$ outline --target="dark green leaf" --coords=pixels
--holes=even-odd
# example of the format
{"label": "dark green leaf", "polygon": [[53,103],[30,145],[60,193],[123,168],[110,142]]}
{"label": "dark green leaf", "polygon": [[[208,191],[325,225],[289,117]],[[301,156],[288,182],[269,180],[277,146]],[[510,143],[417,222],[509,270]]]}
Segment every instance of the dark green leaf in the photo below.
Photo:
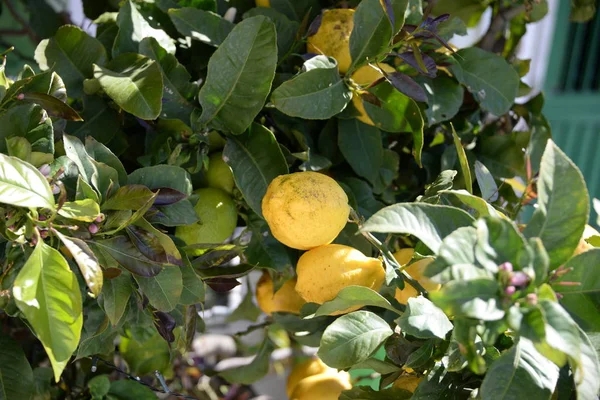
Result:
{"label": "dark green leaf", "polygon": [[0,154],[0,203],[4,203],[21,207],[43,207],[53,209],[55,204],[53,195],[49,185],[45,177],[32,165],[17,158]]}
{"label": "dark green leaf", "polygon": [[425,111],[428,121],[428,125],[433,125],[444,121],[451,120],[458,112],[463,102],[464,91],[462,86],[452,79],[446,76],[440,76],[434,79],[424,78],[419,78],[418,81],[424,88],[428,99],[428,107]]}
{"label": "dark green leaf", "polygon": [[8,336],[0,335],[0,347],[2,350],[0,353],[0,399],[9,400],[30,399],[33,393],[34,385],[34,381],[32,369],[23,351],[18,343]]}
{"label": "dark green leaf", "polygon": [[234,24],[224,19],[218,14],[208,11],[189,7],[185,8],[170,9],[168,13],[171,20],[180,34],[213,46],[219,46],[233,29]]}
{"label": "dark green leaf", "polygon": [[176,226],[193,224],[199,221],[198,215],[196,213],[192,204],[189,200],[185,199],[173,204],[157,207],[156,210],[152,210],[145,216],[150,222],[167,226]]}
{"label": "dark green leaf", "polygon": [[247,129],[263,106],[271,87],[277,61],[277,49],[275,27],[267,17],[257,16],[245,20],[236,25],[232,31],[211,57],[208,66],[207,78],[199,94],[199,100],[202,107],[202,113],[199,123],[236,134],[241,134]]}
{"label": "dark green leaf", "polygon": [[274,344],[268,338],[263,341],[263,343],[255,357],[249,364],[244,365],[225,370],[219,371],[219,375],[226,379],[229,383],[251,384],[262,378],[268,373],[270,362],[270,355],[274,348]]}
{"label": "dark green leaf", "polygon": [[290,80],[283,83],[272,92],[271,101],[277,109],[290,116],[308,119],[328,119],[344,110],[352,96],[351,92],[340,77],[335,59],[324,56],[317,56],[305,62],[302,73]]}
{"label": "dark green leaf", "polygon": [[470,194],[473,194],[472,179],[469,165],[468,160],[460,139],[456,133],[453,126],[451,124],[452,130],[453,138],[458,157],[458,158],[466,189]]}
{"label": "dark green leaf", "polygon": [[155,195],[148,187],[138,184],[133,184],[120,187],[113,195],[102,204],[102,210],[137,210],[145,206],[148,201]]}
{"label": "dark green leaf", "polygon": [[441,339],[445,339],[447,333],[454,328],[444,313],[426,298],[420,296],[415,298],[409,298],[406,310],[398,321],[398,325],[406,334],[423,339],[427,339],[436,337]]}
{"label": "dark green leaf", "polygon": [[126,236],[117,236],[110,239],[94,241],[94,246],[97,246],[114,258],[120,265],[135,275],[146,277],[150,277],[158,275],[162,269],[161,264],[154,262],[143,255]]}
{"label": "dark green leaf", "polygon": [[86,137],[85,142],[85,149],[92,158],[98,162],[103,163],[114,169],[118,175],[118,182],[121,186],[127,184],[127,174],[123,165],[117,156],[107,147],[92,137]]}
{"label": "dark green leaf", "polygon": [[318,353],[319,357],[329,366],[340,369],[350,368],[352,366],[369,358],[375,351],[393,332],[388,323],[375,314],[367,311],[358,311],[345,315],[337,319],[330,325],[326,328],[321,340],[320,347]]}
{"label": "dark green leaf", "polygon": [[232,169],[236,186],[242,193],[245,199],[255,213],[262,217],[262,200],[271,181],[278,176],[288,173],[287,164],[279,146],[272,132],[260,124],[255,123],[242,135],[229,137],[223,153],[224,159]]}
{"label": "dark green leaf", "polygon": [[94,77],[108,96],[121,108],[139,118],[149,120],[156,119],[160,114],[162,106],[162,96],[163,80],[161,70],[158,63],[141,55],[132,53],[125,53],[115,58],[104,67],[94,64]]}
{"label": "dark green leaf", "polygon": [[507,351],[491,365],[481,386],[480,393],[482,399],[499,400],[521,398],[525,396],[532,399],[549,399],[553,392],[558,380],[559,372],[558,367],[537,352],[532,343],[525,338],[521,338],[517,344]]}
{"label": "dark green leaf", "polygon": [[550,257],[550,268],[555,269],[571,257],[579,242],[588,218],[589,210],[589,197],[582,174],[575,165],[552,141],[548,141],[541,163],[539,178],[537,182],[538,196],[538,206],[531,220],[523,232],[526,237],[540,237]]}
{"label": "dark green leaf", "polygon": [[124,314],[128,302],[133,290],[131,280],[131,276],[127,271],[122,271],[120,275],[112,279],[105,279],[104,282],[102,294],[100,301],[107,316],[113,326],[116,326],[119,322]]}
{"label": "dark green leaf", "polygon": [[298,22],[290,20],[287,16],[274,8],[257,7],[251,9],[244,14],[244,18],[247,18],[259,15],[265,16],[272,20],[276,27],[277,37],[278,57],[281,59],[290,49],[295,42],[296,36],[300,26]]}
{"label": "dark green leaf", "polygon": [[88,383],[88,387],[92,396],[92,399],[101,399],[105,397],[108,392],[110,388],[110,381],[108,375],[97,375],[91,379]]}
{"label": "dark green leaf", "polygon": [[109,143],[121,127],[117,111],[110,107],[108,103],[102,98],[98,96],[89,96],[85,95],[83,98],[83,112],[80,114],[83,118],[83,122],[68,122],[66,130],[69,134],[75,136],[83,141],[89,136],[103,143]]}
{"label": "dark green leaf", "polygon": [[495,180],[493,176],[484,164],[477,160],[475,162],[474,168],[477,182],[481,192],[481,196],[487,201],[493,202],[498,199],[498,188],[496,184]]}
{"label": "dark green leaf", "polygon": [[82,301],[77,279],[60,253],[40,240],[14,282],[13,293],[17,305],[28,321],[36,335],[44,347],[53,367],[55,380],[58,382],[63,371],[76,348],[79,342],[83,322]]}
{"label": "dark green leaf", "polygon": [[44,93],[29,92],[24,94],[20,97],[21,101],[37,104],[43,108],[50,116],[72,121],[82,121],[81,116],[67,104],[57,98]]}
{"label": "dark green leaf", "polygon": [[399,388],[392,387],[378,391],[377,391],[370,387],[366,386],[358,386],[349,390],[343,391],[338,400],[392,400],[390,399],[399,400],[407,400],[412,398],[412,394],[410,391]]}
{"label": "dark green leaf", "polygon": [[134,398],[137,400],[156,400],[157,396],[146,386],[142,385],[137,382],[130,380],[118,380],[111,383],[111,386],[107,397],[111,400],[128,400]]}
{"label": "dark green leaf", "polygon": [[47,153],[50,160],[44,162],[49,163],[52,159],[51,155],[54,151],[54,136],[52,122],[43,108],[36,104],[21,104],[10,108],[5,112],[0,113],[0,152],[7,153],[6,139],[13,137],[24,137],[31,143],[32,151],[35,152]]}
{"label": "dark green leaf", "polygon": [[173,310],[178,304],[183,288],[182,274],[179,267],[172,266],[168,267],[164,267],[158,275],[150,277],[146,277],[133,275],[143,293],[148,299],[151,305],[160,311],[168,312]]}
{"label": "dark green leaf", "polygon": [[146,186],[152,190],[159,189],[167,187],[188,195],[192,194],[192,183],[189,173],[181,167],[166,165],[158,165],[156,166],[136,169],[128,177],[128,184],[138,184]]}
{"label": "dark green leaf", "polygon": [[181,268],[183,287],[179,303],[185,305],[192,305],[203,302],[205,298],[205,287],[204,283],[196,273],[189,262],[189,260],[185,257],[183,266]]}
{"label": "dark green leaf", "polygon": [[435,253],[437,253],[443,238],[459,227],[470,226],[474,220],[469,214],[457,208],[423,203],[400,203],[383,208],[367,220],[361,228],[362,232],[380,232],[410,234],[417,237]]}
{"label": "dark green leaf", "polygon": [[119,29],[112,48],[112,56],[116,57],[125,53],[137,53],[139,48],[139,43],[146,37],[154,37],[162,47],[166,49],[169,53],[174,54],[176,50],[175,43],[164,30],[152,28],[135,6],[130,0],[126,0],[120,9],[116,21],[117,25]]}
{"label": "dark green leaf", "polygon": [[517,95],[519,83],[519,76],[515,70],[503,57],[476,47],[472,47],[456,51],[455,63],[450,69],[458,80],[471,92],[482,108],[498,116],[505,114],[511,107]]}
{"label": "dark green leaf", "polygon": [[443,286],[440,291],[430,293],[430,298],[434,304],[441,308],[446,314],[457,317],[462,316],[488,321],[494,321],[502,318],[505,314],[501,307],[499,299],[500,289],[499,285],[495,280],[482,278],[466,281],[452,281]]}
{"label": "dark green leaf", "polygon": [[343,311],[355,306],[373,306],[386,309],[400,315],[401,313],[392,306],[388,300],[387,300],[374,290],[363,286],[347,286],[340,291],[335,298],[322,304],[316,311],[314,315],[317,316],[323,316],[330,315],[336,311]]}
{"label": "dark green leaf", "polygon": [[383,164],[384,149],[382,144],[381,133],[377,128],[363,123],[356,119],[341,119],[338,124],[338,142],[340,150],[356,174],[366,179],[373,185],[376,183],[379,177],[379,170]]}

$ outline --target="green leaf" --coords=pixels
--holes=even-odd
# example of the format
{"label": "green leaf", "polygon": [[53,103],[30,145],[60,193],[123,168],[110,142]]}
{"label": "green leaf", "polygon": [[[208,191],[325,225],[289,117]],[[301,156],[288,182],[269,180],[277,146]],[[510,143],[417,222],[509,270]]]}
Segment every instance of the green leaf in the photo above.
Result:
{"label": "green leaf", "polygon": [[104,240],[97,240],[92,243],[107,253],[117,261],[123,267],[135,275],[150,277],[158,275],[162,270],[161,264],[154,262],[143,255],[126,236],[118,236]]}
{"label": "green leaf", "polygon": [[452,129],[453,138],[455,146],[457,152],[463,178],[467,192],[473,195],[472,180],[469,164],[468,160],[460,139],[456,133],[454,129],[453,125],[451,125]]}
{"label": "green leaf", "polygon": [[248,385],[253,383],[263,377],[268,373],[270,362],[270,356],[275,347],[271,340],[267,338],[263,342],[254,359],[248,364],[225,370],[219,371],[219,375],[231,383],[245,384]]}
{"label": "green leaf", "polygon": [[102,314],[103,318],[99,326],[90,318],[88,310],[86,321],[80,344],[77,351],[76,359],[98,355],[105,355],[113,352],[115,340],[118,336],[119,332],[118,330],[110,326],[109,319]]}
{"label": "green leaf", "polygon": [[131,281],[131,275],[124,270],[120,275],[112,279],[105,278],[103,288],[102,294],[99,300],[100,301],[107,316],[113,326],[117,326],[124,314],[130,297],[133,291]]}
{"label": "green leaf", "polygon": [[168,12],[170,18],[178,32],[183,35],[199,41],[216,47],[220,45],[234,28],[234,24],[224,19],[219,15],[212,12],[194,8],[186,7],[185,8],[171,9]]}
{"label": "green leaf", "polygon": [[477,182],[481,192],[482,197],[488,201],[495,202],[498,198],[498,187],[493,176],[484,164],[477,160],[476,159],[474,166],[475,173]]}
{"label": "green leaf", "polygon": [[376,127],[362,123],[357,119],[340,119],[338,125],[338,144],[341,152],[356,174],[366,179],[373,185],[379,180],[379,170],[383,164],[384,151],[382,142],[381,133]]}
{"label": "green leaf", "polygon": [[578,332],[578,326],[568,314],[566,310],[557,303],[549,300],[541,300],[539,304],[546,321],[545,328],[545,341],[542,343],[535,343],[538,351],[559,366],[563,366],[568,360],[572,365],[574,372],[580,366],[581,344]]}
{"label": "green leaf", "polygon": [[240,304],[236,308],[225,320],[230,323],[232,322],[241,320],[256,321],[262,313],[261,309],[256,306],[253,301],[254,295],[249,280],[246,286],[247,290],[245,295]]}
{"label": "green leaf", "polygon": [[164,188],[168,188],[176,190],[189,196],[192,192],[192,184],[190,174],[184,169],[178,166],[162,165],[158,165],[150,167],[139,168],[132,172],[128,177],[128,184],[137,184],[146,186],[152,190]]}
{"label": "green leaf", "polygon": [[16,137],[6,138],[7,152],[9,156],[15,157],[27,162],[31,163],[32,146],[26,138],[18,136],[14,136]]}
{"label": "green leaf", "polygon": [[32,369],[23,351],[18,343],[8,336],[0,335],[0,347],[2,350],[0,353],[0,399],[5,400],[11,400],[30,399],[33,393],[34,385],[34,379]]}
{"label": "green leaf", "polygon": [[94,77],[108,96],[122,109],[139,118],[149,120],[156,119],[160,114],[162,106],[161,100],[162,98],[163,82],[161,70],[158,63],[138,54],[126,53],[115,58],[104,67],[94,64]]}
{"label": "green leaf", "polygon": [[190,83],[191,77],[183,65],[180,64],[176,57],[168,53],[154,38],[150,37],[142,40],[140,44],[140,48],[139,53],[155,61],[159,64],[163,78],[163,88],[161,118],[170,119],[177,119],[189,123],[191,115],[195,107],[187,100],[194,96],[197,89],[195,84]]}
{"label": "green leaf", "polygon": [[492,363],[481,385],[480,394],[482,399],[505,400],[527,397],[533,399],[549,399],[554,391],[559,375],[558,367],[537,352],[532,343],[525,338],[521,338],[518,343],[508,350]]}
{"label": "green leaf", "polygon": [[540,237],[550,257],[550,268],[555,269],[571,257],[579,242],[588,218],[589,210],[589,198],[584,179],[580,171],[575,165],[550,139],[542,157],[539,177],[537,182],[538,196],[538,205],[531,220],[523,232],[526,237]]}
{"label": "green leaf", "polygon": [[459,81],[471,92],[482,108],[498,116],[505,114],[511,108],[517,95],[520,80],[517,72],[503,57],[476,47],[471,47],[457,51],[455,58],[456,63],[451,67],[451,71]]}
{"label": "green leaf", "polygon": [[223,157],[232,170],[236,186],[242,193],[246,201],[255,213],[262,217],[262,200],[271,181],[278,176],[289,173],[287,164],[273,133],[262,125],[253,123],[243,135],[229,136],[223,152]]}
{"label": "green leaf", "polygon": [[52,121],[45,110],[37,104],[22,104],[11,107],[7,111],[0,113],[0,152],[6,153],[7,149],[6,139],[13,137],[24,137],[31,143],[32,151],[53,154],[54,152],[54,137]]}
{"label": "green leaf", "polygon": [[450,120],[457,114],[463,102],[464,90],[462,86],[454,80],[442,74],[434,79],[422,77],[417,80],[426,91],[428,107],[425,111],[429,126]]}
{"label": "green leaf", "polygon": [[89,136],[103,143],[109,143],[116,133],[120,131],[121,125],[117,111],[111,107],[103,97],[83,95],[83,110],[81,114],[83,121],[71,121],[67,122],[66,132],[78,138],[83,141]]}
{"label": "green leaf", "polygon": [[578,326],[578,332],[581,344],[580,349],[581,351],[579,363],[580,363],[579,368],[576,368],[573,376],[577,392],[577,399],[592,399],[597,396],[600,389],[600,365],[597,352],[589,338],[583,330]]}
{"label": "green leaf", "polygon": [[413,368],[413,369],[422,367],[430,360],[434,353],[436,339],[431,339],[426,341],[423,345],[409,355],[406,361],[405,366],[408,368]]}
{"label": "green leaf", "polygon": [[184,256],[184,262],[181,268],[183,287],[179,303],[185,305],[192,305],[203,302],[205,299],[205,291],[206,293],[205,285],[201,278],[196,273],[186,256]]}
{"label": "green leaf", "polygon": [[153,391],[146,386],[142,385],[138,382],[130,380],[118,380],[112,382],[110,388],[107,398],[111,400],[127,400],[135,398],[137,400],[156,400],[157,398]]}
{"label": "green leaf", "polygon": [[160,206],[156,207],[156,212],[152,211],[146,214],[148,221],[154,224],[160,224],[166,226],[176,226],[193,224],[199,221],[198,215],[197,215],[191,202],[186,199],[184,199],[176,203],[164,206]]}
{"label": "green leaf", "polygon": [[118,175],[118,182],[121,186],[127,184],[127,174],[123,165],[117,156],[107,147],[92,137],[86,137],[85,142],[85,148],[88,154],[95,160],[100,163],[103,163],[114,169]]}
{"label": "green leaf", "polygon": [[443,204],[447,204],[456,207],[460,207],[476,217],[480,218],[488,216],[498,217],[498,218],[502,216],[494,207],[482,198],[469,193],[465,190],[442,190],[438,192]]}
{"label": "green leaf", "polygon": [[110,381],[108,375],[98,375],[89,380],[88,385],[87,385],[92,396],[92,399],[103,399],[109,391],[110,387]]}
{"label": "green leaf", "polygon": [[474,219],[467,213],[457,208],[423,203],[400,203],[381,209],[366,221],[360,229],[364,232],[377,232],[411,234],[418,238],[436,254],[444,238],[458,228],[472,225]]}
{"label": "green leaf", "polygon": [[244,253],[249,263],[266,268],[270,268],[280,272],[284,272],[292,270],[293,264],[289,251],[283,244],[274,238],[270,231],[267,222],[257,215],[253,213],[248,217],[248,227],[252,234],[250,243]]}
{"label": "green leaf", "polygon": [[[600,276],[597,272],[598,265],[600,265],[600,249],[592,249],[571,259],[565,264],[564,270],[568,272],[555,281],[553,281],[553,289],[562,295],[560,302],[571,315],[584,330],[598,332],[600,331]],[[577,285],[563,285],[563,282],[575,282]]]}
{"label": "green leaf", "polygon": [[407,334],[422,339],[436,338],[445,339],[448,332],[453,329],[453,326],[443,312],[430,301],[424,297],[420,296],[415,298],[409,298],[406,310],[398,321],[398,326]]}
{"label": "green leaf", "polygon": [[34,332],[44,347],[52,365],[56,382],[58,382],[63,371],[76,348],[79,342],[83,322],[82,301],[77,279],[60,253],[40,240],[14,282],[13,293],[17,305],[26,317]]}
{"label": "green leaf", "polygon": [[29,92],[31,93],[25,93],[19,98],[24,102],[37,104],[43,108],[50,116],[67,120],[76,121],[82,121],[81,116],[70,106],[61,100],[53,96],[43,93]]}
{"label": "green leaf", "polygon": [[151,305],[160,311],[168,312],[173,310],[178,304],[183,288],[182,274],[179,267],[172,266],[163,268],[161,272],[157,275],[152,277],[146,277],[134,275],[134,278],[139,285],[144,295],[146,295]]}
{"label": "green leaf", "polygon": [[280,60],[290,49],[295,42],[297,33],[300,27],[299,23],[290,19],[284,14],[272,7],[270,8],[260,7],[252,8],[244,14],[244,18],[249,18],[254,16],[261,15],[268,17],[275,24],[277,37],[278,56]]}
{"label": "green leaf", "polygon": [[340,77],[335,59],[321,55],[312,58],[304,63],[302,72],[294,78],[285,82],[275,89],[271,96],[271,101],[276,108],[287,115],[308,119],[328,119],[344,110],[352,97],[352,93]]}
{"label": "green leaf", "polygon": [[388,323],[375,314],[367,311],[358,311],[345,315],[337,319],[325,329],[321,341],[318,355],[328,366],[339,369],[346,369],[369,358],[375,351],[393,332]]}
{"label": "green leaf", "polygon": [[100,207],[94,200],[90,199],[85,199],[83,200],[78,200],[70,202],[65,202],[61,208],[58,212],[58,214],[66,218],[79,221],[88,222],[94,222],[100,213]]}
{"label": "green leaf", "polygon": [[145,206],[148,201],[156,194],[147,187],[139,184],[133,184],[120,187],[113,195],[102,204],[102,210],[137,210]]}
{"label": "green leaf", "polygon": [[358,364],[355,364],[352,369],[368,369],[373,370],[381,374],[388,374],[396,372],[401,371],[401,368],[393,364],[380,360],[376,358],[370,358]]}
{"label": "green leaf", "polygon": [[378,56],[385,52],[389,45],[393,36],[402,28],[404,21],[404,15],[406,11],[408,0],[393,0],[389,1],[394,12],[394,26],[390,25],[390,20],[379,0],[362,0],[356,10],[354,17],[354,28],[351,34],[349,44],[352,63],[351,69],[355,69],[367,62],[376,60]]}
{"label": "green leaf", "polygon": [[509,262],[519,269],[527,269],[531,263],[530,250],[525,239],[518,230],[516,225],[509,220],[492,217],[487,217],[476,222],[478,241],[474,249],[476,258],[479,264],[488,270],[494,273],[498,272],[498,266],[504,262]]}
{"label": "green leaf", "polygon": [[155,29],[149,24],[131,1],[127,0],[120,9],[116,21],[117,25],[119,29],[112,48],[112,56],[115,58],[124,53],[137,53],[139,49],[139,43],[146,37],[152,37],[156,39],[161,46],[167,50],[170,54],[174,54],[176,49],[174,40],[162,29]]}
{"label": "green leaf", "polygon": [[246,130],[262,108],[271,88],[277,61],[277,52],[275,27],[269,19],[261,16],[245,19],[236,26],[211,57],[209,61],[206,81],[199,93],[199,101],[202,108],[202,113],[198,123],[211,126],[219,130],[228,131],[234,134],[241,134]]}
{"label": "green leaf", "polygon": [[76,238],[66,236],[55,230],[52,232],[57,235],[62,242],[72,255],[79,268],[84,279],[89,289],[96,297],[101,293],[103,285],[103,274],[97,258],[87,244],[83,240]]}
{"label": "green leaf", "polygon": [[388,300],[372,289],[362,286],[349,286],[342,289],[333,300],[328,301],[319,306],[314,315],[317,316],[325,316],[337,311],[342,311],[357,306],[372,306],[384,308],[400,315],[402,313],[394,308]]}
{"label": "green leaf", "polygon": [[104,65],[106,58],[106,51],[100,42],[76,26],[70,25],[65,25],[60,27],[52,38],[42,40],[38,45],[35,51],[35,58],[41,70],[53,69],[60,75],[69,91],[70,96],[76,98],[83,96],[83,80],[91,78],[93,73],[92,64]]}
{"label": "green leaf", "polygon": [[500,289],[499,283],[491,279],[481,278],[467,281],[452,281],[444,285],[439,291],[430,293],[430,298],[433,303],[440,308],[448,315],[458,317],[463,316],[488,321],[500,320],[505,314],[501,307],[499,299]]}
{"label": "green leaf", "polygon": [[55,204],[53,195],[49,185],[45,177],[32,165],[17,158],[0,154],[0,203],[8,204],[20,207],[36,207],[53,209]]}
{"label": "green leaf", "polygon": [[363,101],[364,108],[369,117],[375,122],[375,126],[384,131],[396,133],[401,132],[411,132],[413,137],[413,155],[417,163],[421,166],[421,154],[423,146],[423,130],[424,122],[419,107],[415,101],[396,90],[390,83],[386,81],[375,86],[368,90],[381,101],[381,106],[379,106]]}

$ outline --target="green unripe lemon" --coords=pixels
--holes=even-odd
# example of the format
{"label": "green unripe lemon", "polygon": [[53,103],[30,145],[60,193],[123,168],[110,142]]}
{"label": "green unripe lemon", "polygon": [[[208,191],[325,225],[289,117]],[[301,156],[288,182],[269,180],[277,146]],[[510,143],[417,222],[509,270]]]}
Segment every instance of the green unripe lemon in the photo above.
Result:
{"label": "green unripe lemon", "polygon": [[[188,245],[201,244],[214,244],[221,243],[231,236],[237,224],[237,210],[235,204],[229,195],[220,189],[212,188],[207,188],[194,191],[199,197],[198,202],[194,208],[199,219],[197,223],[189,225],[176,227],[176,236],[182,240]],[[201,255],[192,252],[191,255]]]}
{"label": "green unripe lemon", "polygon": [[219,152],[214,154],[209,157],[209,166],[205,176],[208,187],[220,189],[230,194],[233,192],[234,182],[232,171],[222,158],[222,153]]}

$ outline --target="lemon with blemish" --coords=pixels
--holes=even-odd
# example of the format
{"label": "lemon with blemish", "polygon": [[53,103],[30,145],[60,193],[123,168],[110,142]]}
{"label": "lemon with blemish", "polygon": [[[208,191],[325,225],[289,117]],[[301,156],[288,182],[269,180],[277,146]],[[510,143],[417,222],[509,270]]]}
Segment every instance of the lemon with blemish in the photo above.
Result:
{"label": "lemon with blemish", "polygon": [[416,390],[419,384],[423,378],[415,375],[402,375],[393,383],[393,387],[406,390],[412,393]]}
{"label": "lemon with blemish", "polygon": [[336,59],[340,73],[345,74],[351,66],[351,59],[349,43],[350,37],[354,24],[353,19],[355,10],[351,9],[332,9],[323,11],[320,26],[316,33],[307,39],[307,50],[309,53],[322,54]]}
{"label": "lemon with blemish", "polygon": [[350,210],[346,193],[335,180],[323,174],[312,172],[298,172],[279,176],[271,182],[262,201],[262,211],[274,237],[285,245],[296,249],[305,250],[330,243],[334,240],[346,224]]}

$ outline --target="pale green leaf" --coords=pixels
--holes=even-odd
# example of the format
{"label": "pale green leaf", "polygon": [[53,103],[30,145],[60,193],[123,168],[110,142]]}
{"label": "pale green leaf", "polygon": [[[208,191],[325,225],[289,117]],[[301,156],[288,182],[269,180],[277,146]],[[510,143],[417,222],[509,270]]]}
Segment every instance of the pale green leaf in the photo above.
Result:
{"label": "pale green leaf", "polygon": [[55,204],[53,195],[49,185],[45,177],[32,165],[17,158],[0,154],[0,203],[8,204],[20,207],[41,207],[53,209]]}

